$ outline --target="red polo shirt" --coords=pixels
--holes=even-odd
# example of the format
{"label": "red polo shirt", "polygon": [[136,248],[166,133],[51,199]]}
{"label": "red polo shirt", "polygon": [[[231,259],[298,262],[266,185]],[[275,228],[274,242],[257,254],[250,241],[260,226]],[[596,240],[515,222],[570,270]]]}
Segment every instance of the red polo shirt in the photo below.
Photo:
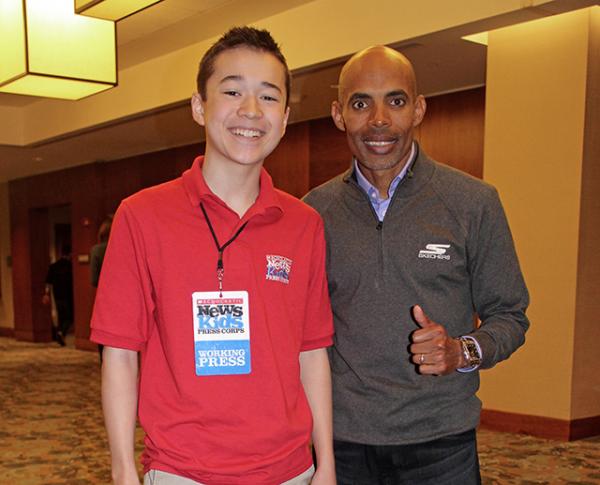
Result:
{"label": "red polo shirt", "polygon": [[[156,468],[208,484],[279,484],[305,471],[312,464],[308,446],[313,421],[300,379],[299,352],[330,346],[332,342],[333,327],[325,273],[325,247],[322,221],[315,211],[291,196],[274,188],[264,168],[260,178],[260,195],[242,219],[208,188],[201,173],[202,157],[181,178],[134,194],[123,201],[114,219],[93,314],[91,340],[104,345],[140,351],[139,419],[146,433],[143,461],[145,470]],[[221,245],[231,238],[245,221],[249,223],[224,253],[224,291],[246,290],[249,294],[251,374],[197,377],[195,370],[192,293],[217,290],[216,266],[218,253],[200,206],[202,201]],[[288,272],[282,277],[268,277],[269,257],[273,256],[286,258]]]}

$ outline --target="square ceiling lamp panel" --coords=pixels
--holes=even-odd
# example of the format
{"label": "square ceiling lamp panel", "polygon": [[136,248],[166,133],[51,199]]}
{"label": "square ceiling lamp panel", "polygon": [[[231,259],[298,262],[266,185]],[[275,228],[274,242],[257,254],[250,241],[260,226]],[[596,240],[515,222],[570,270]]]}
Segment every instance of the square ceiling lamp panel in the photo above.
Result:
{"label": "square ceiling lamp panel", "polygon": [[74,14],[73,0],[0,0],[0,92],[74,100],[83,98],[117,86],[116,45],[115,22],[82,16]]}
{"label": "square ceiling lamp panel", "polygon": [[120,20],[142,10],[163,0],[75,0],[75,12],[82,15],[103,19],[115,21]]}

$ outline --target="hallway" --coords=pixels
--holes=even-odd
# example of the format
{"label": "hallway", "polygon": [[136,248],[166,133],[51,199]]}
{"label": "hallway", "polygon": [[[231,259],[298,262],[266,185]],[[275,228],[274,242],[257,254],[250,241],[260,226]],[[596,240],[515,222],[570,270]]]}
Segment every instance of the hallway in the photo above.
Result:
{"label": "hallway", "polygon": [[[110,459],[104,431],[100,403],[100,369],[97,353],[76,350],[71,347],[61,348],[55,343],[36,344],[0,337],[0,475],[2,485],[81,485],[110,483]],[[481,430],[478,435],[483,484],[600,484],[600,437],[567,443]],[[142,433],[138,430],[137,455],[141,450]]]}
{"label": "hallway", "polygon": [[0,469],[1,483],[8,485],[103,484],[110,483],[110,458],[103,425],[100,397],[100,367],[97,353],[74,350],[73,346],[60,347],[55,343],[39,344],[20,342],[7,338],[0,338]]}

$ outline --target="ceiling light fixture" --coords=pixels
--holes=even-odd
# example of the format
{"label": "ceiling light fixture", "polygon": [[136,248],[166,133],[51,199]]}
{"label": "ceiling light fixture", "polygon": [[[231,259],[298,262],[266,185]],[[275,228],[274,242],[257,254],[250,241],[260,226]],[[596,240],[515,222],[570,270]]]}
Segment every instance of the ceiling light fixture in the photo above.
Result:
{"label": "ceiling light fixture", "polygon": [[0,0],[0,92],[76,100],[111,88],[117,85],[116,50],[116,31],[114,22],[76,15],[73,9],[73,0]]}
{"label": "ceiling light fixture", "polygon": [[487,31],[465,36],[461,37],[464,40],[480,44],[487,46],[488,44],[488,32]]}
{"label": "ceiling light fixture", "polygon": [[75,0],[75,12],[82,15],[115,21],[120,20],[141,10],[160,2],[161,0]]}

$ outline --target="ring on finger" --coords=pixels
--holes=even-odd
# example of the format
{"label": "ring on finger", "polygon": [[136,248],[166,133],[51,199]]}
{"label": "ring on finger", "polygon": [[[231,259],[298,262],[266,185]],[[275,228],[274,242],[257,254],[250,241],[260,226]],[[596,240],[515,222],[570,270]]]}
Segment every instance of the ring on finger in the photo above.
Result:
{"label": "ring on finger", "polygon": [[419,364],[422,365],[423,365],[425,360],[425,356],[424,354],[420,354],[419,360]]}

